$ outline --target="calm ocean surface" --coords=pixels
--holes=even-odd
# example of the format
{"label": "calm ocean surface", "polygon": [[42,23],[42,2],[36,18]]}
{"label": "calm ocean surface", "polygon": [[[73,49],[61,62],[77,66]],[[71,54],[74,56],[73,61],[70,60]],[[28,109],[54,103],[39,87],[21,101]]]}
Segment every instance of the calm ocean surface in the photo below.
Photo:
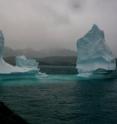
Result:
{"label": "calm ocean surface", "polygon": [[31,79],[27,79],[0,81],[0,99],[4,102],[13,110],[29,122],[29,124],[116,124],[117,122],[117,79],[111,80],[96,80],[82,81],[78,81],[76,75],[74,74],[68,74],[70,75],[64,74],[51,74],[47,76],[49,77],[41,77],[40,79],[36,80]]}

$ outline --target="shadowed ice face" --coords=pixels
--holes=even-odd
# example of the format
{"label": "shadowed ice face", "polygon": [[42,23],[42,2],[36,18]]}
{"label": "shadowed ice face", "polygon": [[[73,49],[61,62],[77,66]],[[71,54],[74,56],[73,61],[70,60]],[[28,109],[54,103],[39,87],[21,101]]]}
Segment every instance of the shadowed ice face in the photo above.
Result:
{"label": "shadowed ice face", "polygon": [[3,54],[4,46],[4,39],[3,34],[0,30],[0,58]]}

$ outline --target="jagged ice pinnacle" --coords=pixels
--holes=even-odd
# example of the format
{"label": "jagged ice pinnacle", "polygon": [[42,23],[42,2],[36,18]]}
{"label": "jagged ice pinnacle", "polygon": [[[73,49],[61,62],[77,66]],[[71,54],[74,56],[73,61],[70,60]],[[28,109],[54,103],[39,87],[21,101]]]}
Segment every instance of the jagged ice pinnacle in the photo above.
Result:
{"label": "jagged ice pinnacle", "polygon": [[106,71],[111,70],[115,70],[116,68],[116,63],[115,58],[112,53],[109,47],[106,45],[104,33],[103,31],[99,29],[97,25],[93,25],[92,29],[83,37],[78,40],[77,43],[77,60],[76,67],[78,71],[79,74],[91,73],[92,72],[99,69],[108,70]]}

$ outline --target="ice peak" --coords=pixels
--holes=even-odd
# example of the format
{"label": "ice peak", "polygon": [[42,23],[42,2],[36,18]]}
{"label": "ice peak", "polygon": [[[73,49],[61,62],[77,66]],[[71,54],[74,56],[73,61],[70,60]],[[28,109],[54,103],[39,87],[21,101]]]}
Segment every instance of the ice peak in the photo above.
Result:
{"label": "ice peak", "polygon": [[95,24],[94,24],[87,34],[83,37],[87,38],[91,38],[92,39],[93,37],[93,41],[97,40],[99,38],[103,38],[104,40],[104,32]]}
{"label": "ice peak", "polygon": [[104,35],[104,32],[95,24],[94,24],[91,29],[90,32],[94,33],[98,34],[97,33],[101,35]]}
{"label": "ice peak", "polygon": [[101,30],[100,29],[96,24],[94,24],[91,29],[90,32],[95,33],[99,32],[100,33],[104,32]]}
{"label": "ice peak", "polygon": [[99,28],[95,23],[92,27],[92,30],[99,30]]}

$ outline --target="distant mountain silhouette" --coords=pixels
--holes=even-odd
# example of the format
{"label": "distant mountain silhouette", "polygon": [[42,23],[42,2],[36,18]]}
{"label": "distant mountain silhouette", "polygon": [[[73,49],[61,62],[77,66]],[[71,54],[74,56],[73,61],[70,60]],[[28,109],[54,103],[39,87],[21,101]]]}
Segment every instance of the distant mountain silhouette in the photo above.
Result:
{"label": "distant mountain silhouette", "polygon": [[51,57],[40,58],[36,60],[39,61],[40,65],[56,65],[59,66],[57,65],[66,66],[75,66],[76,65],[76,61],[77,57],[75,56],[53,56]]}
{"label": "distant mountain silhouette", "polygon": [[20,55],[24,55],[28,57],[35,58],[51,57],[54,56],[76,56],[76,52],[72,50],[66,49],[54,49],[56,48],[51,49],[39,50],[39,51],[28,48],[28,49],[15,50],[8,47],[5,47],[4,56],[6,57],[10,57]]}
{"label": "distant mountain silhouette", "polygon": [[14,65],[15,65],[15,56],[20,55],[24,55],[31,58],[35,58],[39,63],[39,65],[61,65],[68,66],[72,65],[75,66],[76,60],[76,52],[72,50],[66,49],[49,49],[37,51],[32,49],[26,49],[18,50],[14,50],[8,47],[5,47],[4,56],[5,60],[10,63]]}
{"label": "distant mountain silhouette", "polygon": [[16,55],[16,51],[8,47],[5,47],[4,56],[6,57],[10,57]]}

